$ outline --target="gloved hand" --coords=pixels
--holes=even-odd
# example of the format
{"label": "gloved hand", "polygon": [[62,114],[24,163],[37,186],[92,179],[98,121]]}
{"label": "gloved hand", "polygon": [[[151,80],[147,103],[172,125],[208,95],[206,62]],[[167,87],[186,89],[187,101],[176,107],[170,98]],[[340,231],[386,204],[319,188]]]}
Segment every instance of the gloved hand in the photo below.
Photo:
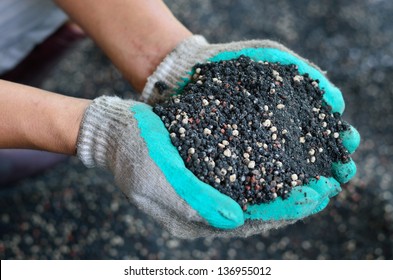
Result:
{"label": "gloved hand", "polygon": [[100,167],[108,169],[113,173],[117,184],[128,199],[159,222],[169,231],[177,236],[188,238],[211,235],[224,229],[232,229],[244,224],[243,213],[239,205],[232,199],[220,193],[215,189],[197,179],[185,166],[177,150],[172,144],[167,130],[159,117],[153,113],[151,107],[143,103],[112,97],[103,96],[94,100],[87,109],[82,120],[77,146],[77,155],[87,167]]}
{"label": "gloved hand", "polygon": [[[152,112],[151,107],[140,103],[113,98],[103,97],[94,101],[85,114],[78,143],[78,155],[87,166],[100,166],[109,168],[114,173],[116,181],[125,195],[143,210],[154,217],[176,236],[187,238],[206,236],[247,236],[289,224],[322,210],[327,204],[330,197],[341,191],[339,182],[343,183],[349,180],[356,172],[356,167],[352,160],[346,164],[338,163],[333,164],[332,169],[335,178],[321,178],[306,185],[294,188],[289,198],[284,200],[277,198],[272,203],[250,206],[245,213],[234,200],[220,193],[212,187],[200,181],[186,168],[177,150],[171,143],[169,134],[159,118]],[[182,43],[161,63],[154,74],[150,77],[142,95],[142,100],[152,103],[162,100],[172,93],[179,92],[189,80],[193,66],[197,63],[230,59],[245,55],[253,59],[286,64],[292,63],[298,65],[300,74],[307,73],[314,79],[318,79],[321,88],[325,90],[324,100],[332,107],[333,112],[343,112],[344,104],[341,92],[327,80],[321,70],[279,44],[269,41],[251,41],[218,45],[209,45],[201,36],[194,36]],[[345,146],[351,153],[357,148],[360,138],[356,130],[352,128],[341,136]],[[159,81],[169,85],[169,89],[159,94],[154,86]]]}

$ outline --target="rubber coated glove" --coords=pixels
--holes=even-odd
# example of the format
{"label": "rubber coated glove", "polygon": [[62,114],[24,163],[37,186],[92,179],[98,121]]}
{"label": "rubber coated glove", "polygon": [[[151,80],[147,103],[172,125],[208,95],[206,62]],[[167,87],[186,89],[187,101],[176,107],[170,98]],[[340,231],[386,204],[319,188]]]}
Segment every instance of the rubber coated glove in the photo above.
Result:
{"label": "rubber coated glove", "polygon": [[186,168],[177,150],[172,144],[167,130],[159,117],[153,113],[151,107],[143,103],[112,97],[105,96],[95,99],[87,109],[82,120],[77,146],[77,155],[87,167],[100,167],[108,169],[113,173],[117,184],[128,199],[145,212],[154,218],[174,235],[184,238],[193,238],[223,233],[227,230],[241,226],[244,222],[243,213],[240,207],[235,201],[219,192],[215,189],[199,180]]}
{"label": "rubber coated glove", "polygon": [[[170,95],[180,93],[182,89],[189,81],[193,72],[193,66],[198,63],[214,62],[238,58],[242,54],[256,61],[267,61],[272,63],[291,64],[297,64],[300,74],[308,73],[314,80],[318,79],[320,88],[325,91],[324,98],[325,102],[332,107],[332,112],[343,113],[345,106],[341,91],[328,81],[323,72],[319,68],[278,43],[267,40],[260,40],[237,42],[226,44],[208,44],[202,36],[193,36],[179,45],[172,53],[168,55],[149,79],[142,94],[142,100],[151,104],[162,101]],[[197,207],[205,209],[204,205],[192,204],[193,208],[204,218],[211,227],[201,229],[195,236],[217,235],[236,236],[246,236],[282,226],[316,213],[324,209],[329,202],[329,198],[341,191],[340,184],[347,182],[356,174],[356,166],[352,160],[344,164],[339,162],[332,165],[333,178],[326,178],[321,176],[319,180],[313,179],[306,185],[297,187],[293,189],[289,198],[284,200],[278,197],[272,203],[249,206],[242,218],[244,224],[236,229],[230,230],[236,223],[225,227],[215,224],[209,216],[215,213],[207,211],[206,215],[200,213]],[[355,128],[351,127],[350,131],[341,134],[344,145],[350,153],[354,152],[359,145],[360,137]],[[170,174],[176,178],[184,176],[181,169]],[[170,87],[163,91],[155,86],[158,81],[161,85],[165,84]],[[231,210],[225,209],[225,213],[238,213],[237,205]],[[180,192],[176,190],[181,197],[185,187],[188,191],[188,186],[179,186]],[[200,195],[201,201],[207,201],[209,197],[204,197],[205,193]],[[227,230],[217,231],[214,227]],[[147,118],[139,121],[146,123]],[[164,137],[169,140],[169,135]],[[238,221],[238,217],[234,220]]]}

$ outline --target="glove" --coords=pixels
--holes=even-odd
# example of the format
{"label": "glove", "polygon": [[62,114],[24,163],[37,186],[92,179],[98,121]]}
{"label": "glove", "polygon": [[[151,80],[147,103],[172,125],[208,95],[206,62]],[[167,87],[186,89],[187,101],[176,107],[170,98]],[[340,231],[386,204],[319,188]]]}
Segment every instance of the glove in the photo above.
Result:
{"label": "glove", "polygon": [[[323,99],[333,112],[343,113],[345,108],[344,100],[340,90],[331,83],[320,68],[296,54],[279,43],[267,40],[259,40],[236,42],[225,44],[210,44],[201,36],[193,36],[182,43],[170,54],[163,61],[149,78],[141,97],[142,101],[152,104],[162,101],[174,94],[180,94],[194,73],[193,66],[198,63],[215,62],[237,58],[242,55],[246,56],[256,61],[267,61],[272,63],[291,64],[297,65],[300,74],[308,73],[311,78],[319,81],[319,87],[325,92]],[[232,231],[226,231],[225,235],[246,236],[276,227],[282,226],[316,213],[325,208],[330,198],[341,191],[340,183],[347,183],[356,173],[356,165],[351,159],[346,163],[337,162],[332,164],[332,171],[333,177],[327,178],[321,176],[319,180],[313,179],[306,185],[297,187],[293,189],[289,198],[284,200],[279,198],[270,203],[250,206],[244,214],[245,225]],[[357,130],[351,126],[349,131],[342,132],[340,136],[349,153],[353,153],[360,144],[360,136]],[[158,81],[167,85],[167,89],[163,90],[156,86]]]}
{"label": "glove", "polygon": [[243,212],[235,201],[219,192],[210,186],[198,180],[185,166],[177,150],[172,144],[168,132],[159,117],[152,112],[152,108],[145,104],[129,100],[123,100],[117,97],[104,96],[94,100],[85,112],[79,133],[77,147],[77,155],[87,167],[101,167],[109,170],[113,173],[116,183],[128,199],[155,219],[174,235],[185,238],[191,238],[211,235],[216,232],[238,227],[244,223]]}
{"label": "glove", "polygon": [[[113,172],[116,182],[128,199],[159,222],[174,235],[184,238],[192,238],[206,236],[247,236],[271,229],[287,225],[321,210],[327,205],[329,198],[341,191],[339,184],[348,180],[357,172],[353,161],[345,164],[335,163],[332,168],[335,178],[321,178],[306,185],[294,188],[290,197],[285,200],[278,198],[271,203],[251,206],[244,213],[236,202],[198,179],[186,168],[177,150],[171,143],[169,134],[158,116],[153,113],[150,106],[129,100],[124,100],[114,97],[102,97],[95,100],[86,110],[79,135],[77,149],[79,158],[89,167],[98,166],[109,169]],[[268,41],[257,41],[234,43],[223,45],[209,45],[201,36],[195,36],[184,42],[164,60],[157,70],[149,79],[142,96],[144,100],[152,103],[182,89],[191,74],[192,67],[198,62],[213,61],[233,58],[241,54],[245,54],[255,59],[261,60],[261,56],[266,56],[263,60],[272,62],[277,61],[297,64],[303,73],[309,73],[311,77],[319,79],[326,92],[326,101],[335,111],[340,112],[345,108],[340,91],[329,83],[320,70],[276,43]],[[359,143],[359,134],[352,127],[349,132],[342,133],[343,141],[348,150],[354,151]],[[156,81],[162,81],[172,87],[160,95],[154,88]]]}

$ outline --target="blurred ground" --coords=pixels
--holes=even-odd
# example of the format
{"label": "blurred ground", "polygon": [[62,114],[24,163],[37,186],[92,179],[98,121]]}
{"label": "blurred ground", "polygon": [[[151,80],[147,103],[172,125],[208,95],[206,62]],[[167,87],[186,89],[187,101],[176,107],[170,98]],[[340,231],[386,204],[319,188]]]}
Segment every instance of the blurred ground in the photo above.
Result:
{"label": "blurred ground", "polygon": [[[363,138],[361,146],[353,157],[358,165],[358,174],[339,196],[332,199],[325,211],[289,227],[246,239],[204,239],[186,241],[173,238],[149,218],[127,203],[115,186],[110,174],[94,169],[88,170],[76,159],[71,159],[37,176],[27,179],[0,191],[0,259],[251,259],[393,259],[393,188],[392,184],[393,158],[393,19],[393,2],[388,0],[320,1],[271,1],[245,0],[241,1],[215,0],[205,1],[167,0],[168,5],[180,20],[195,33],[203,34],[212,42],[228,42],[234,40],[265,38],[276,39],[328,71],[329,78],[344,91],[347,107],[344,118],[358,128]],[[42,84],[43,88],[70,95],[92,98],[104,94],[116,94],[122,96],[135,96],[131,89],[97,47],[89,40],[85,40],[67,53]]]}

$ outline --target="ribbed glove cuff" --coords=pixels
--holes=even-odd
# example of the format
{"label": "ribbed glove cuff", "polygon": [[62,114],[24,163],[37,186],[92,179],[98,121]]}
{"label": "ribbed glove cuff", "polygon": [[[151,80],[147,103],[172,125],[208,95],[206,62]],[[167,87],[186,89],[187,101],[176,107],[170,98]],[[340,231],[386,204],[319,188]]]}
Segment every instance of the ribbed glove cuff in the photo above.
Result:
{"label": "ribbed glove cuff", "polygon": [[148,79],[141,96],[141,101],[153,104],[155,101],[153,97],[155,82],[161,81],[167,84],[171,88],[176,88],[178,85],[179,77],[185,77],[189,75],[187,74],[194,65],[196,61],[200,60],[204,55],[201,53],[205,47],[209,45],[209,44],[203,36],[195,35],[180,43],[159,65],[156,70]]}
{"label": "ribbed glove cuff", "polygon": [[88,167],[97,167],[109,168],[110,166],[111,158],[116,155],[117,142],[122,132],[127,125],[130,118],[132,118],[132,114],[129,109],[135,102],[131,100],[123,100],[117,97],[102,96],[94,100],[90,106],[86,110],[81,125],[78,138],[77,149],[77,155],[82,162]]}

